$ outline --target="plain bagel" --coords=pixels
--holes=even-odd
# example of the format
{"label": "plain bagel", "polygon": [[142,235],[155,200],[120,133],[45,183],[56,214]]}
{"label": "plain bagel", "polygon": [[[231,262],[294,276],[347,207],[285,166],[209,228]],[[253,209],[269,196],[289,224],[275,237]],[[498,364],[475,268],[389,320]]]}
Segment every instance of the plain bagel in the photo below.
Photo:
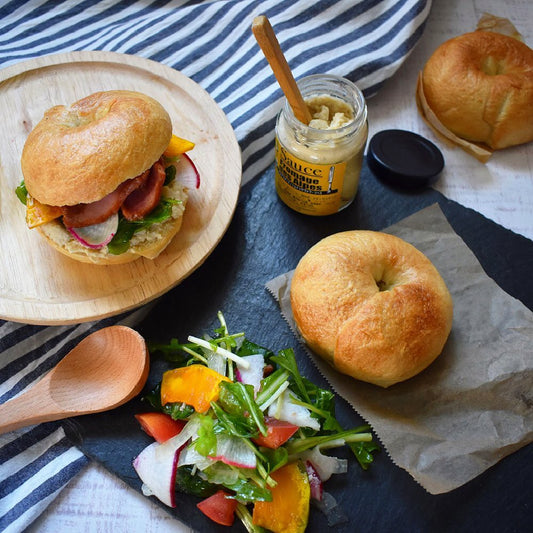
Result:
{"label": "plain bagel", "polygon": [[423,93],[429,107],[444,126],[457,136],[468,141],[482,143],[495,150],[533,141],[533,50],[523,43],[514,38],[490,31],[477,30],[451,39],[439,46],[428,60],[422,72]]}
{"label": "plain bagel", "polygon": [[325,238],[312,247],[302,258],[295,269],[291,285],[291,304],[296,325],[308,346],[340,371],[357,379],[385,387],[412,377],[430,365],[442,351],[452,326],[453,305],[451,296],[440,274],[427,257],[413,246],[397,237],[379,232],[355,230],[335,234]]}

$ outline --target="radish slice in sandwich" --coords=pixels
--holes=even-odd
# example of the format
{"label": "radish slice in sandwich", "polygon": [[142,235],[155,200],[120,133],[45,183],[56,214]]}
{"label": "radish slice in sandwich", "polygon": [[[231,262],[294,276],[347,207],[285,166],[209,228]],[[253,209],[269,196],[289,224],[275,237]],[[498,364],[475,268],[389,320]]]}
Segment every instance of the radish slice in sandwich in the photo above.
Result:
{"label": "radish slice in sandwich", "polygon": [[74,228],[71,227],[67,228],[71,235],[82,244],[90,248],[96,249],[101,248],[106,245],[111,241],[117,230],[119,221],[119,216],[117,212],[103,222],[84,227]]}
{"label": "radish slice in sandwich", "polygon": [[179,159],[174,165],[176,169],[176,178],[182,185],[191,189],[198,189],[200,186],[200,175],[194,163],[187,154],[181,154]]}

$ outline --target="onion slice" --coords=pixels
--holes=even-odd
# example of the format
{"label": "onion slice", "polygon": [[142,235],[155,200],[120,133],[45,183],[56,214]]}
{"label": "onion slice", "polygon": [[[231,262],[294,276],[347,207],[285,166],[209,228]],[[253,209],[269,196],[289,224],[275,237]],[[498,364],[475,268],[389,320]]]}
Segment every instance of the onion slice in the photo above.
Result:
{"label": "onion slice", "polygon": [[119,219],[118,213],[117,212],[104,221],[100,223],[78,228],[68,227],[67,229],[72,236],[82,244],[87,247],[94,249],[98,249],[108,244],[116,233],[118,227]]}

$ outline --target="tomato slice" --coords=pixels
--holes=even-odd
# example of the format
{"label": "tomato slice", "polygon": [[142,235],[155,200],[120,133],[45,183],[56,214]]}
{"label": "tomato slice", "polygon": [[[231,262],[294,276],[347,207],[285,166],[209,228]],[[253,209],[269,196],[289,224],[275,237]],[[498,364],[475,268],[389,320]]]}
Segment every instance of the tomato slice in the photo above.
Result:
{"label": "tomato slice", "polygon": [[136,414],[134,415],[145,432],[156,440],[157,442],[162,443],[180,433],[186,423],[181,420],[175,420],[165,413],[157,412],[148,412],[146,413]]}
{"label": "tomato slice", "polygon": [[198,509],[205,515],[216,523],[227,526],[231,526],[234,521],[237,504],[236,500],[232,498],[228,498],[229,494],[222,490],[216,491],[216,493],[197,504]]}
{"label": "tomato slice", "polygon": [[288,439],[292,437],[299,428],[295,425],[288,422],[269,417],[265,418],[265,423],[267,427],[267,436],[260,435],[252,440],[257,444],[268,448],[275,449],[284,444]]}

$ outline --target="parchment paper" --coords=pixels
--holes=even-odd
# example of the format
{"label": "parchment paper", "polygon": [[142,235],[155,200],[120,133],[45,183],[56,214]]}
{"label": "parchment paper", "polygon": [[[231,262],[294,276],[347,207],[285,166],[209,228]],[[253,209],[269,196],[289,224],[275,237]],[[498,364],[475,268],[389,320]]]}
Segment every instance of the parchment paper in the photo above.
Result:
{"label": "parchment paper", "polygon": [[[414,245],[430,259],[442,275],[452,295],[454,303],[454,317],[452,331],[443,352],[431,366],[414,378],[386,389],[362,382],[341,374],[306,348],[315,363],[334,389],[370,424],[394,463],[403,468],[430,493],[437,494],[453,490],[477,476],[501,459],[533,440],[533,313],[519,301],[504,292],[483,270],[475,256],[450,226],[438,205],[432,205],[383,231],[399,236]],[[301,342],[293,320],[289,298],[292,271],[267,282],[267,288],[279,302],[282,313]]]}

